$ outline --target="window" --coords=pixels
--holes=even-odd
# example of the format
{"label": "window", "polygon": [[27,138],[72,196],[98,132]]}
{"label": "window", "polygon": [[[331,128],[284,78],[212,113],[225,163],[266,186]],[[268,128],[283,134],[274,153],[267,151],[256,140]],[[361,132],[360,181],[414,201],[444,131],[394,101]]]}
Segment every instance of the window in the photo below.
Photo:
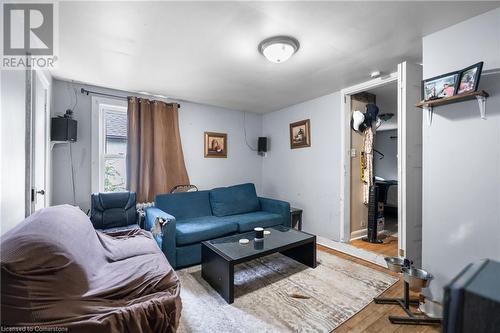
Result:
{"label": "window", "polygon": [[106,99],[93,97],[92,120],[92,192],[113,192],[126,190],[126,161],[127,139],[127,109],[126,102],[119,100]]}
{"label": "window", "polygon": [[108,192],[121,191],[125,191],[126,176],[125,161],[127,146],[127,113],[113,110],[103,109],[104,135],[104,152],[103,156],[104,164],[104,172],[103,177],[104,191]]}

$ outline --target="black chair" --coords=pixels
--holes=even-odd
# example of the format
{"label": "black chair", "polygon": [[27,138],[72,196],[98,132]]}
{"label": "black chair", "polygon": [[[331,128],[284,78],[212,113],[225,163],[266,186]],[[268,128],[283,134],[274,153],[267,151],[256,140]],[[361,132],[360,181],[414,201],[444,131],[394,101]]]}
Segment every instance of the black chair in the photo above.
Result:
{"label": "black chair", "polygon": [[105,193],[93,193],[91,196],[91,214],[90,219],[95,229],[106,232],[112,232],[137,228],[139,228],[138,219],[138,215],[136,207],[136,196],[135,192],[107,192]]}

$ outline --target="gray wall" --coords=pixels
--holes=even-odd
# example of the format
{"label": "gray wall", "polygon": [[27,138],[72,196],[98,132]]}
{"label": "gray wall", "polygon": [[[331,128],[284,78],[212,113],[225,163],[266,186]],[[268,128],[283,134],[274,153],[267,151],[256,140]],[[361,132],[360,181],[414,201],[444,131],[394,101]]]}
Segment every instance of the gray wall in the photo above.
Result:
{"label": "gray wall", "polygon": [[[423,135],[423,267],[435,275],[429,292],[431,297],[440,300],[443,294],[442,287],[470,262],[484,258],[500,259],[500,74],[484,75],[481,79],[480,88],[489,92],[490,96],[487,101],[487,120],[480,120],[478,103],[473,100],[435,108],[432,125],[428,126],[424,116]],[[500,68],[500,8],[423,38],[423,61],[424,79],[465,67],[479,61],[484,60],[486,69]]]}
{"label": "gray wall", "polygon": [[393,113],[395,115],[387,121],[384,121],[381,125],[376,131],[381,131],[393,129],[397,129],[398,117],[397,102],[398,88],[398,84],[396,80],[390,83],[379,87],[377,87],[369,90],[368,92],[376,95],[376,103],[379,109],[379,114],[389,113]]}
{"label": "gray wall", "polygon": [[[182,102],[180,113],[180,131],[186,165],[191,182],[204,190],[220,186],[227,186],[250,181],[256,185],[257,192],[261,194],[262,162],[262,157],[248,147],[245,142],[244,131],[244,118],[248,143],[253,148],[257,149],[257,138],[262,135],[262,115],[254,113],[246,113],[245,118],[243,112],[193,103]],[[227,133],[228,137],[227,147],[228,151],[228,158],[204,158],[204,131]]]}
{"label": "gray wall", "polygon": [[[337,92],[331,94],[264,115],[263,124],[263,133],[270,138],[270,150],[263,162],[263,173],[262,186],[264,195],[289,201],[291,205],[304,209],[304,230],[330,239],[339,240],[340,195],[339,197],[340,180],[340,96]],[[289,128],[290,123],[310,118],[311,134],[311,148],[290,149]]]}
{"label": "gray wall", "polygon": [[0,201],[1,233],[6,232],[24,219],[25,205],[25,114],[25,100],[26,96],[25,77],[25,72],[21,70],[1,70],[1,110],[0,119],[1,134],[0,141],[2,158],[0,164],[1,181],[0,186]]}
{"label": "gray wall", "polygon": [[[207,189],[219,186],[232,185],[245,182],[252,182],[256,184],[257,192],[261,193],[262,158],[248,148],[245,142],[243,129],[244,119],[242,112],[188,102],[181,102],[179,122],[181,137],[186,164],[191,183],[202,189]],[[81,87],[106,93],[121,94],[113,90],[70,83],[65,81],[54,80],[54,114],[61,114],[69,107],[73,105],[75,98],[73,87],[77,88],[78,102],[74,116],[78,123],[78,141],[73,144],[73,156],[76,184],[76,203],[85,211],[90,208],[91,174],[91,97],[79,93]],[[68,145],[64,144],[55,146],[52,152],[53,162],[53,175],[52,204],[72,203],[71,172]],[[204,131],[223,132],[228,134],[228,159],[204,158]],[[246,113],[246,129],[249,143],[252,147],[256,147],[257,137],[262,135],[262,116],[254,113]]]}
{"label": "gray wall", "polygon": [[377,131],[375,138],[375,147],[373,147],[385,155],[381,160],[380,155],[376,153],[374,155],[374,175],[381,177],[387,180],[398,180],[397,167],[397,138],[390,139],[391,136],[397,136],[397,130],[389,130],[385,131]]}

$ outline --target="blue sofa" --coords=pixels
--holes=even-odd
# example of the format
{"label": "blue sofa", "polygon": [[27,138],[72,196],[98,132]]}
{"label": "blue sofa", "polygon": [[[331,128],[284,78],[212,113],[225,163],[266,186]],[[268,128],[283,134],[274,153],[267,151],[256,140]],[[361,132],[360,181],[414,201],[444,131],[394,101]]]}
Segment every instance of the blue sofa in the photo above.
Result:
{"label": "blue sofa", "polygon": [[268,227],[279,225],[290,226],[290,203],[267,198],[257,197],[254,184],[248,183],[234,186],[202,191],[157,195],[155,199],[155,207],[150,207],[145,210],[146,215],[145,226],[146,230],[151,230],[159,216],[167,221],[162,227],[162,235],[157,237],[157,241],[172,267],[177,268],[199,264],[201,260],[201,242],[223,236],[251,231],[257,226]]}

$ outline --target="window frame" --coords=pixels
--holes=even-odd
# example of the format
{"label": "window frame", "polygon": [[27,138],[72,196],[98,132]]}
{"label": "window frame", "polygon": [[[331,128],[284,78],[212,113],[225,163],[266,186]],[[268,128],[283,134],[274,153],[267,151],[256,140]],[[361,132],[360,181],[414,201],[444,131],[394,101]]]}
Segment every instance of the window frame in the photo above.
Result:
{"label": "window frame", "polygon": [[106,158],[122,158],[126,159],[126,155],[114,154],[106,154],[105,146],[106,142],[105,133],[104,111],[107,110],[118,112],[127,113],[127,109],[128,105],[126,100],[115,99],[95,96],[92,96],[91,138],[91,190],[93,193],[100,192],[104,192],[104,167]]}

